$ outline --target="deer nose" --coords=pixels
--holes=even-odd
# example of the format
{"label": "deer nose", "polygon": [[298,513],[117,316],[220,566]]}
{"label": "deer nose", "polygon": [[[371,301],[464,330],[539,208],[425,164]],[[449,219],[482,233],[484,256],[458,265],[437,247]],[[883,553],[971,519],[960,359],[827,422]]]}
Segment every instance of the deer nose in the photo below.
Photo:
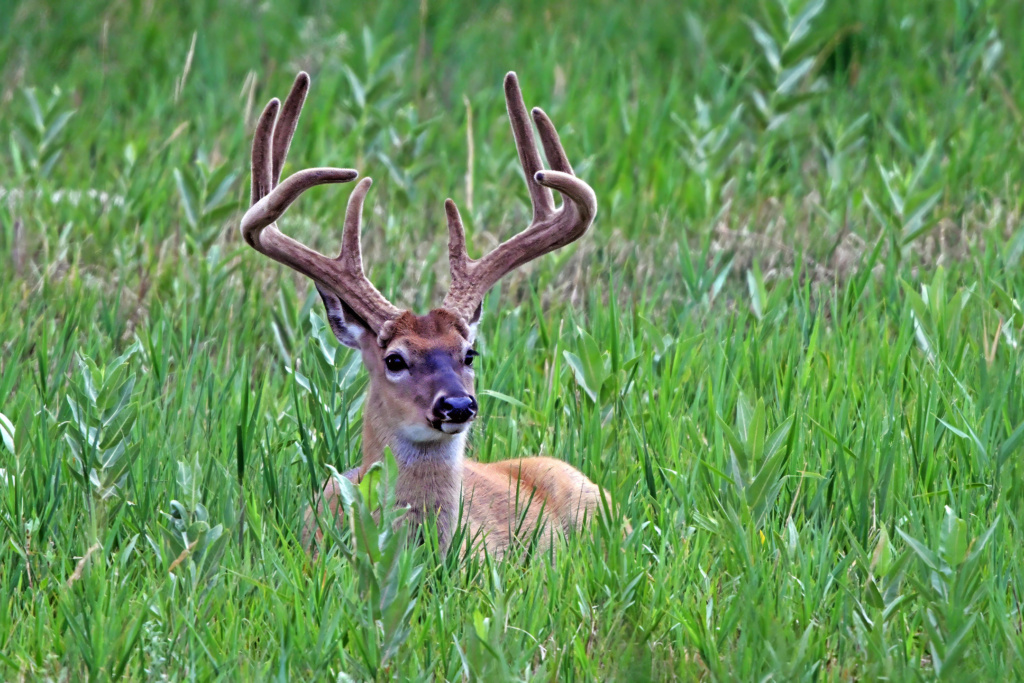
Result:
{"label": "deer nose", "polygon": [[478,406],[474,396],[441,396],[435,403],[433,410],[435,414],[441,421],[455,423],[464,423],[474,418],[477,412]]}

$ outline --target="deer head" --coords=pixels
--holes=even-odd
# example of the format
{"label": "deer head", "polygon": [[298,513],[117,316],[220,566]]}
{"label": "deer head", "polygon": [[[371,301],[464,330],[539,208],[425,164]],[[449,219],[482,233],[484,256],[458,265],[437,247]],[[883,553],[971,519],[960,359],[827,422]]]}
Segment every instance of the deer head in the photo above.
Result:
{"label": "deer head", "polygon": [[[465,434],[477,413],[473,369],[473,344],[484,295],[503,275],[536,258],[579,239],[591,225],[597,207],[593,189],[575,176],[550,119],[538,107],[531,111],[551,169],[544,171],[515,73],[505,77],[505,94],[509,117],[533,206],[532,224],[478,260],[468,257],[463,224],[453,200],[445,202],[448,226],[451,285],[441,307],[420,316],[393,306],[367,279],[362,266],[360,232],[362,205],[372,182],[368,177],[358,183],[350,196],[344,220],[341,251],[337,258],[327,257],[283,234],[274,223],[302,192],[316,185],[350,182],[359,175],[354,169],[314,168],[299,171],[279,183],[286,156],[310,83],[307,73],[299,73],[283,106],[275,97],[267,104],[256,126],[252,150],[251,206],[242,219],[241,232],[246,242],[256,250],[313,279],[323,301],[332,330],[341,343],[360,350],[370,376],[369,393],[364,413],[364,438],[381,448],[396,438],[423,447]],[[565,200],[556,209],[551,190],[557,190]]]}

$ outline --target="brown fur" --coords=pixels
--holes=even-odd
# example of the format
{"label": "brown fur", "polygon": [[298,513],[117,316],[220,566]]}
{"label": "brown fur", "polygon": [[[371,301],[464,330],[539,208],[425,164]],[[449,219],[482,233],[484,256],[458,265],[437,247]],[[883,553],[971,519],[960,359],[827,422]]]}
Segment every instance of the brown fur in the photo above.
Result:
{"label": "brown fur", "polygon": [[[474,374],[466,359],[484,295],[505,274],[534,259],[578,240],[590,228],[597,210],[596,195],[587,183],[576,177],[551,120],[537,107],[528,114],[516,75],[509,71],[504,80],[505,98],[513,134],[533,208],[531,224],[477,260],[467,256],[464,226],[452,199],[446,201],[452,283],[442,307],[420,317],[400,310],[385,298],[364,275],[360,242],[361,212],[372,181],[365,177],[353,189],[344,218],[340,256],[330,259],[282,233],[274,223],[305,190],[318,185],[351,182],[359,175],[354,169],[306,168],[279,180],[310,84],[309,75],[300,71],[283,105],[275,98],[268,103],[256,124],[251,155],[251,203],[239,226],[247,245],[313,279],[324,302],[332,328],[341,343],[359,348],[371,379],[364,409],[363,466],[349,476],[357,481],[389,446],[399,465],[397,497],[414,522],[435,514],[443,545],[449,545],[459,505],[464,504],[471,533],[480,533],[487,549],[499,554],[515,542],[537,535],[545,547],[558,535],[579,529],[584,519],[599,513],[601,490],[568,464],[547,458],[527,458],[487,464],[463,460],[466,435],[476,410],[473,388]],[[301,538],[307,547],[322,538],[316,519],[342,520],[337,484],[329,480],[313,509],[307,512]],[[387,354],[398,354],[407,367],[387,371]],[[549,166],[545,170],[533,133],[534,123]],[[552,190],[563,198],[557,207]]]}
{"label": "brown fur", "polygon": [[[400,473],[396,494],[399,504],[414,506],[419,501],[420,508],[410,507],[409,519],[415,523],[423,522],[425,509],[434,513],[442,546],[446,547],[451,540],[461,501],[470,540],[480,539],[489,554],[501,556],[512,544],[530,542],[536,536],[539,549],[546,550],[558,538],[581,530],[595,515],[602,514],[601,489],[580,472],[563,461],[545,457],[533,457],[488,463],[462,459],[461,475],[453,468],[432,468]],[[344,519],[338,484],[333,478],[326,481],[320,497],[316,515],[311,507],[306,511],[302,536],[303,546],[312,553],[322,541],[323,532],[317,525],[317,518],[340,525]],[[366,470],[364,466],[344,473],[353,483],[358,483]]]}
{"label": "brown fur", "polygon": [[[463,458],[466,433],[450,435],[430,430],[429,417],[440,375],[449,372],[447,364],[434,373],[418,372],[418,361],[440,350],[452,359],[450,367],[468,393],[473,394],[473,372],[461,362],[469,343],[467,325],[445,309],[437,309],[422,317],[406,313],[394,321],[386,339],[363,335],[360,346],[370,377],[368,398],[364,407],[363,465],[345,475],[358,482],[373,463],[382,458],[385,445],[393,450],[399,469],[396,494],[398,505],[410,507],[409,517],[414,523],[434,514],[441,543],[445,548],[451,541],[461,504],[471,538],[480,538],[489,553],[500,555],[515,543],[537,539],[541,548],[548,548],[555,538],[579,530],[585,521],[602,512],[601,489],[578,470],[561,461],[545,457],[522,458],[485,464]],[[342,523],[343,513],[337,482],[329,478],[317,502],[317,512],[307,509],[302,532],[302,544],[311,551],[323,540],[317,519]],[[400,348],[410,364],[408,382],[396,382],[386,376],[383,358]],[[422,429],[417,434],[434,440],[415,441],[406,436],[409,429]]]}

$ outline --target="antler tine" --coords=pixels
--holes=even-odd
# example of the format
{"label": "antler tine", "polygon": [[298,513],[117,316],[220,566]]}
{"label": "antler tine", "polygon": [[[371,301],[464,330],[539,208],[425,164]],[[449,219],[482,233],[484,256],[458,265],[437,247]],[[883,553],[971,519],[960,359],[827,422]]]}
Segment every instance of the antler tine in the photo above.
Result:
{"label": "antler tine", "polygon": [[276,97],[268,103],[257,124],[252,147],[252,171],[251,206],[242,219],[240,228],[245,241],[259,252],[301,273],[334,292],[376,333],[386,321],[401,313],[369,281],[363,272],[359,241],[359,215],[370,181],[367,177],[358,185],[351,196],[343,233],[343,249],[337,260],[327,257],[282,233],[274,223],[302,193],[313,186],[350,182],[359,175],[356,170],[327,167],[300,170],[277,184],[310,83],[308,74],[300,72],[282,109]]}
{"label": "antler tine", "polygon": [[[532,113],[549,163],[553,170],[543,170],[515,73],[510,71],[505,80],[505,90],[509,116],[533,205],[533,220],[527,228],[503,243],[479,260],[471,260],[466,252],[464,229],[455,204],[449,199],[446,203],[449,233],[449,253],[452,283],[443,305],[469,321],[487,292],[505,274],[530,261],[579,239],[592,223],[597,207],[595,194],[588,184],[576,177],[559,139],[556,129],[543,111],[536,107]],[[555,211],[550,189],[557,190],[564,198],[562,206]]]}
{"label": "antler tine", "polygon": [[360,282],[360,286],[345,292],[344,300],[375,332],[379,332],[384,323],[399,316],[401,311],[390,303],[375,287],[364,274],[361,251],[361,216],[365,198],[372,184],[372,178],[366,177],[358,183],[349,198],[344,222],[341,254],[335,259],[347,280]]}
{"label": "antler tine", "polygon": [[280,101],[276,98],[272,98],[267,104],[258,120],[254,135],[251,156],[251,199],[250,206],[254,205],[269,193],[275,183],[271,174],[270,157],[271,152],[270,148],[275,122],[280,106]]}
{"label": "antler tine", "polygon": [[504,83],[507,110],[513,132],[519,158],[525,175],[525,180],[532,200],[534,221],[551,213],[554,208],[550,191],[535,180],[535,176],[542,168],[541,160],[516,74],[510,71],[506,76]]}
{"label": "antler tine", "polygon": [[274,128],[274,133],[272,149],[272,181],[274,186],[278,185],[283,167],[310,85],[310,79],[307,73],[303,71],[297,75],[290,92],[285,101],[283,108]]}
{"label": "antler tine", "polygon": [[561,144],[557,131],[550,119],[541,108],[535,107],[532,111],[533,117],[537,127],[547,159],[554,170],[573,175],[573,170]]}
{"label": "antler tine", "polygon": [[465,231],[458,208],[452,199],[447,199],[445,205],[449,234],[449,255],[450,269],[453,283],[464,280],[467,274],[470,263],[466,249]]}

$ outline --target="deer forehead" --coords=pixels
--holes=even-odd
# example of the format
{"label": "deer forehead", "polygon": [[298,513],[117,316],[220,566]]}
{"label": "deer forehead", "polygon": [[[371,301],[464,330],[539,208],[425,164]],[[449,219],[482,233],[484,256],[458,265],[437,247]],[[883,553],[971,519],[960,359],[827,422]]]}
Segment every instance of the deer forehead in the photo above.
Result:
{"label": "deer forehead", "polygon": [[462,353],[469,345],[469,329],[465,322],[457,315],[444,309],[435,309],[420,317],[407,311],[385,325],[381,332],[380,341],[385,353],[399,349],[411,356],[423,357],[439,352],[454,354]]}

